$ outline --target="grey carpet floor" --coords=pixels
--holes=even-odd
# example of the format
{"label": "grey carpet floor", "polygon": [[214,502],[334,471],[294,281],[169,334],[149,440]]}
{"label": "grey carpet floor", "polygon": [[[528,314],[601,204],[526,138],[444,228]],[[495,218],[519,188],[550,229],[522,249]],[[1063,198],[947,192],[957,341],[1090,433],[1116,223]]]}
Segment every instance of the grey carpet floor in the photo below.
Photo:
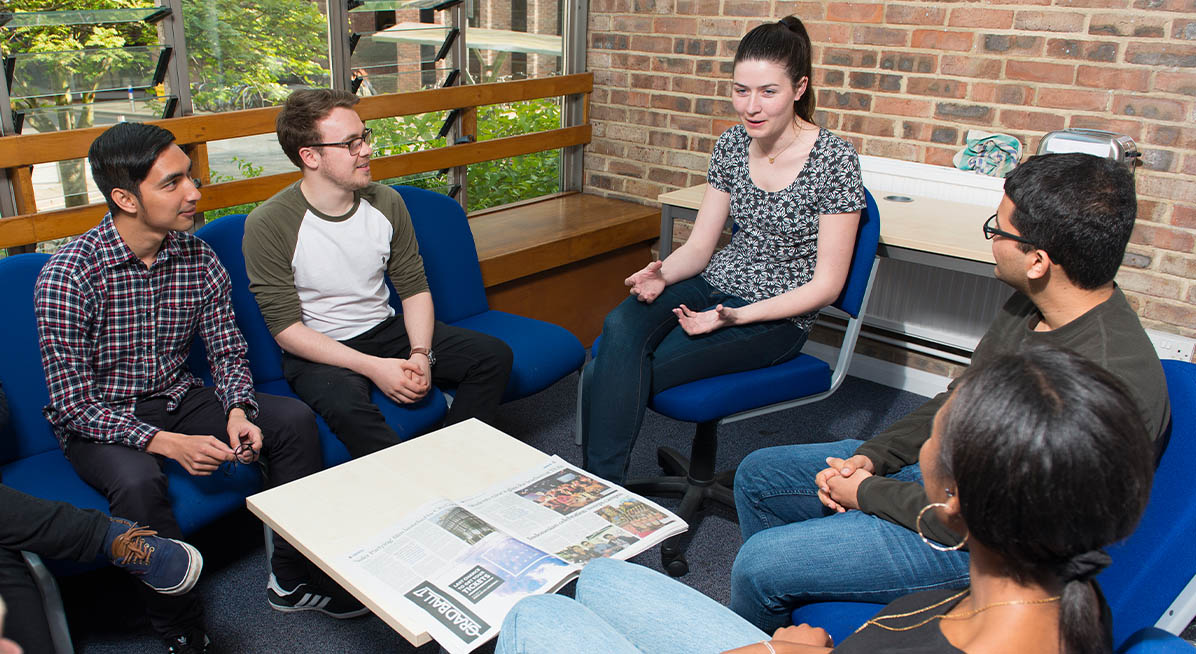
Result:
{"label": "grey carpet floor", "polygon": [[[265,594],[267,576],[261,527],[247,511],[225,518],[191,538],[205,554],[205,571],[197,590],[203,597],[208,628],[217,652],[236,653],[339,652],[435,653],[439,649],[434,643],[415,649],[374,615],[342,621],[311,613],[285,614],[269,609]],[[779,444],[870,437],[923,402],[925,398],[850,377],[833,397],[816,404],[729,425],[720,430],[719,451],[720,468],[730,467],[756,448]],[[86,654],[160,654],[164,649],[147,624],[132,580],[115,570],[104,570],[63,580],[63,591],[77,651]],[[503,406],[496,426],[542,450],[580,464],[580,448],[573,444],[576,373],[537,395]],[[729,513],[714,512],[694,526],[688,552],[691,571],[682,581],[723,603],[728,600],[730,567],[741,540],[738,528]],[[688,452],[693,426],[649,412],[633,455],[631,476],[657,475],[655,447],[666,444]],[[654,549],[634,559],[638,563],[660,570],[659,551]],[[672,507],[676,502],[664,499],[660,503]],[[464,455],[485,457],[484,451]],[[477,651],[492,652],[492,644]]]}

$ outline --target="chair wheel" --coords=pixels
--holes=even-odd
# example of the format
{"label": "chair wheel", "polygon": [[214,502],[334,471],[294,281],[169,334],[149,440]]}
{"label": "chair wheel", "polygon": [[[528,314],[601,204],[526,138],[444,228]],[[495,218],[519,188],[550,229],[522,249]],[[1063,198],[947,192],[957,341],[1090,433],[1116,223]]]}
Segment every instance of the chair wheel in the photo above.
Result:
{"label": "chair wheel", "polygon": [[677,555],[676,558],[667,559],[662,561],[663,567],[670,577],[681,577],[688,573],[689,570],[687,562],[683,555]]}

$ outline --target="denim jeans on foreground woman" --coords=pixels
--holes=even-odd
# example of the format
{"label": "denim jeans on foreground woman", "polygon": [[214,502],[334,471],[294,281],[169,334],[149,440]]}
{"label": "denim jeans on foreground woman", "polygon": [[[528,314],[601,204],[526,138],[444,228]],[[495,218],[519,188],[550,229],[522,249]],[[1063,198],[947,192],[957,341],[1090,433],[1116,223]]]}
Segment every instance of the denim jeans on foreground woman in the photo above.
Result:
{"label": "denim jeans on foreground woman", "polygon": [[585,451],[584,469],[617,483],[624,482],[630,456],[650,395],[681,384],[711,376],[765,367],[792,359],[799,354],[808,333],[787,319],[724,328],[708,334],[690,336],[681,328],[672,310],[682,304],[697,312],[718,306],[739,307],[750,303],[746,300],[719,292],[699,275],[667,286],[651,304],[630,296],[606,316],[598,357],[584,370],[584,403],[582,409],[583,442]]}
{"label": "denim jeans on foreground woman", "polygon": [[[760,449],[746,456],[737,469],[734,488],[738,516],[744,541],[732,567],[730,608],[757,627],[770,633],[790,623],[790,613],[795,606],[818,601],[851,601],[885,603],[912,592],[944,588],[964,588],[969,582],[967,552],[940,552],[932,549],[912,530],[858,510],[832,514],[818,499],[814,476],[827,467],[826,457],[849,458],[863,441],[845,440],[836,442],[780,446]],[[891,478],[922,483],[919,465],[905,466]]]}
{"label": "denim jeans on foreground woman", "polygon": [[496,654],[706,654],[714,654],[770,638],[719,603],[684,584],[642,566],[608,559],[598,559],[587,564],[578,582],[575,600],[559,595],[539,595],[526,598],[518,603],[505,619],[497,643]]}

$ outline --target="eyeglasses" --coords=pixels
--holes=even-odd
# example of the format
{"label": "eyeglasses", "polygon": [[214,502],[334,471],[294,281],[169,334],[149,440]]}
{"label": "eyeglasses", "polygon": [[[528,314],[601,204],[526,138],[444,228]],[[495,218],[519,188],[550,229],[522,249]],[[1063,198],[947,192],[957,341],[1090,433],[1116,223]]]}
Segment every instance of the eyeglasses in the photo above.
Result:
{"label": "eyeglasses", "polygon": [[343,147],[347,149],[350,155],[355,156],[359,154],[363,146],[372,143],[372,128],[365,128],[361,135],[341,142],[321,143],[311,144],[303,147]]}
{"label": "eyeglasses", "polygon": [[257,461],[259,453],[253,449],[251,441],[246,437],[242,437],[241,442],[234,451],[234,459],[223,464],[221,466],[225,475],[229,477],[233,476],[237,464],[249,465]]}
{"label": "eyeglasses", "polygon": [[1038,246],[1033,242],[1023,237],[1000,229],[995,226],[998,215],[995,213],[987,219],[983,226],[983,230],[986,240],[991,240],[996,236],[1001,236],[1005,238],[1037,248]]}

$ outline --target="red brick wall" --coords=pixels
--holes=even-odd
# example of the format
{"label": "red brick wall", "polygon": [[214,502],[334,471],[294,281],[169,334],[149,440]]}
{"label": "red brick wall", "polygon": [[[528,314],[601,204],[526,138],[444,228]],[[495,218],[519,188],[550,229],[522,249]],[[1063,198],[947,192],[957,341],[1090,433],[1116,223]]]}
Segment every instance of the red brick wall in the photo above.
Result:
{"label": "red brick wall", "polygon": [[998,0],[994,2],[799,2],[772,0],[591,0],[588,63],[596,78],[591,110],[596,132],[585,158],[587,191],[654,202],[658,193],[703,182],[713,139],[735,120],[729,99],[730,59],[741,35],[757,24],[793,13],[804,20],[815,43],[814,74],[819,123],[852,141],[861,153],[949,166],[970,127],[1015,134],[1031,154],[1045,132],[1066,127],[1100,128],[1131,135],[1145,156],[1138,171],[1139,219],[1119,280],[1147,325],[1196,337],[1196,133],[1191,126],[1196,113],[1196,0]]}

